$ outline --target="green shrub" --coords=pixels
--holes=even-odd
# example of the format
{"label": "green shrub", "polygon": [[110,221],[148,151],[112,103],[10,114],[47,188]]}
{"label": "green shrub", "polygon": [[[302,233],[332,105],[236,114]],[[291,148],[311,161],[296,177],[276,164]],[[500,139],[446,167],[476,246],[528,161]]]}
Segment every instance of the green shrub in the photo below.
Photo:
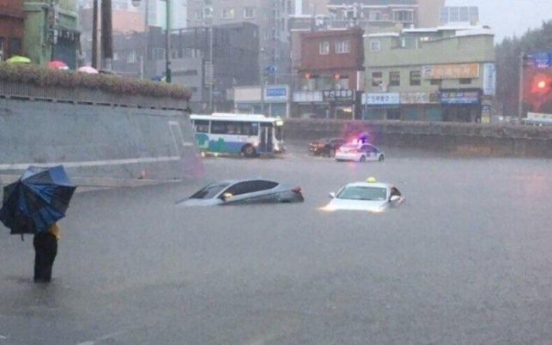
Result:
{"label": "green shrub", "polygon": [[121,95],[138,95],[156,97],[167,97],[176,99],[189,100],[192,94],[190,89],[180,85],[157,82],[146,80],[141,80],[107,74],[88,74],[79,72],[59,70],[46,68],[30,64],[18,64],[2,62],[0,65],[0,80],[25,83],[30,83],[42,87],[83,88],[101,90],[110,93]]}

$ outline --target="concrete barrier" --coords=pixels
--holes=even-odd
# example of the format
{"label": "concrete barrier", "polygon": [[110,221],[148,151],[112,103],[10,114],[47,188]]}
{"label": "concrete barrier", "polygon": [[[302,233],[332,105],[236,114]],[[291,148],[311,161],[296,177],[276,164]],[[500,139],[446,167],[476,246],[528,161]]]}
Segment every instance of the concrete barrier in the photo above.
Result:
{"label": "concrete barrier", "polygon": [[391,147],[409,148],[448,153],[458,155],[507,157],[537,157],[552,158],[552,126],[542,127],[519,125],[499,125],[472,123],[460,123],[388,121],[359,121],[325,120],[287,119],[285,123],[285,135],[288,140],[309,140],[327,137],[351,137],[360,133],[368,133],[370,142]]}
{"label": "concrete barrier", "polygon": [[18,177],[28,165],[48,166],[63,164],[76,184],[83,186],[116,186],[133,185],[198,178],[202,174],[203,167],[195,146],[193,132],[188,115],[178,110],[148,109],[65,103],[42,100],[23,100],[7,98],[0,98],[0,173],[4,184]]}

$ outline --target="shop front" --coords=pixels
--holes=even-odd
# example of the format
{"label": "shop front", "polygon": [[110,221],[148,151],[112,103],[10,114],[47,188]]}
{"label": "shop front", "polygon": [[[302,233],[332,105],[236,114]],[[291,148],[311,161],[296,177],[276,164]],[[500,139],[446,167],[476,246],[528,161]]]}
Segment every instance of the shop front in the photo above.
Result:
{"label": "shop front", "polygon": [[235,87],[233,91],[234,103],[235,111],[241,113],[247,113],[264,114],[270,117],[288,117],[289,112],[289,87],[286,85],[272,85],[265,87],[254,86],[252,87]]}
{"label": "shop front", "polygon": [[481,122],[482,111],[481,96],[481,89],[472,89],[470,90],[441,90],[440,95],[440,102],[443,109],[443,121],[448,122]]}
{"label": "shop front", "polygon": [[442,121],[442,109],[439,103],[439,95],[436,91],[432,93],[428,92],[401,92],[400,94],[401,120],[408,121]]}
{"label": "shop front", "polygon": [[389,92],[385,93],[363,93],[361,98],[362,114],[362,119],[369,120],[400,120],[401,115],[400,108],[400,98],[399,93],[394,93]]}

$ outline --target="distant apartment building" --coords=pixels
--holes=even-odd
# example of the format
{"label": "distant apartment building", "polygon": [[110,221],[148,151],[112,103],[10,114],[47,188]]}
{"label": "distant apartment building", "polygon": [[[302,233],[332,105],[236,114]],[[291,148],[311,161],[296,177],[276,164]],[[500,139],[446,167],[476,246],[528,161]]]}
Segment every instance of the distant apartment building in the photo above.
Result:
{"label": "distant apartment building", "polygon": [[439,16],[441,10],[445,5],[445,0],[417,0],[418,4],[418,20],[417,27],[422,28],[432,28],[441,25]]}
{"label": "distant apartment building", "polygon": [[314,32],[306,32],[301,34],[301,61],[297,69],[299,76],[293,92],[292,107],[292,116],[297,117],[335,118],[348,119],[358,118],[360,114],[359,91],[363,91],[364,73],[364,64],[363,30],[359,28],[344,30],[330,30]]}
{"label": "distant apartment building", "polygon": [[432,29],[405,29],[400,32],[366,34],[364,42],[366,60],[365,81],[365,92],[362,96],[362,111],[364,119],[440,121],[463,122],[488,122],[490,118],[490,107],[495,95],[496,87],[496,74],[494,40],[494,34],[488,29],[481,27],[468,27],[464,28],[444,26]]}
{"label": "distant apartment building", "polygon": [[23,48],[22,44],[24,35],[24,25],[25,13],[21,0],[5,0],[0,3],[0,61],[4,61],[14,55],[23,55]]}
{"label": "distant apartment building", "polygon": [[416,27],[418,22],[418,5],[417,0],[330,0],[328,6],[329,16],[327,20],[329,27],[334,28],[360,27],[368,31],[375,30],[379,27],[387,28],[393,26],[404,28]]}
{"label": "distant apartment building", "polygon": [[261,53],[259,57],[259,64],[264,68],[270,68],[275,72],[270,75],[270,84],[289,78],[290,69],[288,27],[289,14],[293,12],[297,1],[279,0],[199,0],[188,2],[188,18],[190,26],[206,26],[233,23],[248,22],[259,26],[259,36],[258,40],[261,48]]}
{"label": "distant apartment building", "polygon": [[[211,28],[199,27],[191,27],[171,32],[171,42],[170,63],[172,84],[184,84],[193,91],[190,105],[195,112],[224,111],[232,111],[234,106],[231,91],[235,86],[254,85],[258,82],[259,70],[258,61],[259,51],[258,40],[258,28],[249,22],[214,26],[212,34],[213,45],[210,44],[211,36]],[[143,32],[132,32],[114,35],[113,71],[119,74],[137,78],[161,80],[166,76],[165,33],[161,28],[152,27],[149,32],[147,43]]]}
{"label": "distant apartment building", "polygon": [[440,25],[479,25],[479,8],[475,6],[445,6],[440,9],[439,16]]}

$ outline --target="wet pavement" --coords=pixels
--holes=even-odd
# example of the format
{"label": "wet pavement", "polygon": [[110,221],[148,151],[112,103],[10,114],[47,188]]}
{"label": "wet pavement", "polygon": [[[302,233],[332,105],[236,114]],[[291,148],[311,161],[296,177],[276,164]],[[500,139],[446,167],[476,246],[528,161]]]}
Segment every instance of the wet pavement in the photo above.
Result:
{"label": "wet pavement", "polygon": [[[7,228],[0,235],[0,344],[315,344],[552,344],[552,238],[551,225],[552,160],[462,158],[383,148],[388,157],[384,163],[338,163],[326,158],[308,156],[306,147],[295,145],[284,159],[254,159],[204,158],[205,176],[199,182],[91,191],[76,194],[66,218],[60,222],[62,237],[51,284],[32,284],[33,256],[32,237],[9,236]],[[307,201],[301,204],[190,208],[177,207],[173,203],[214,179],[261,177],[301,185]],[[320,210],[328,201],[328,193],[351,181],[363,180],[370,176],[396,184],[406,198],[406,204],[379,215],[360,212],[329,213]]]}

